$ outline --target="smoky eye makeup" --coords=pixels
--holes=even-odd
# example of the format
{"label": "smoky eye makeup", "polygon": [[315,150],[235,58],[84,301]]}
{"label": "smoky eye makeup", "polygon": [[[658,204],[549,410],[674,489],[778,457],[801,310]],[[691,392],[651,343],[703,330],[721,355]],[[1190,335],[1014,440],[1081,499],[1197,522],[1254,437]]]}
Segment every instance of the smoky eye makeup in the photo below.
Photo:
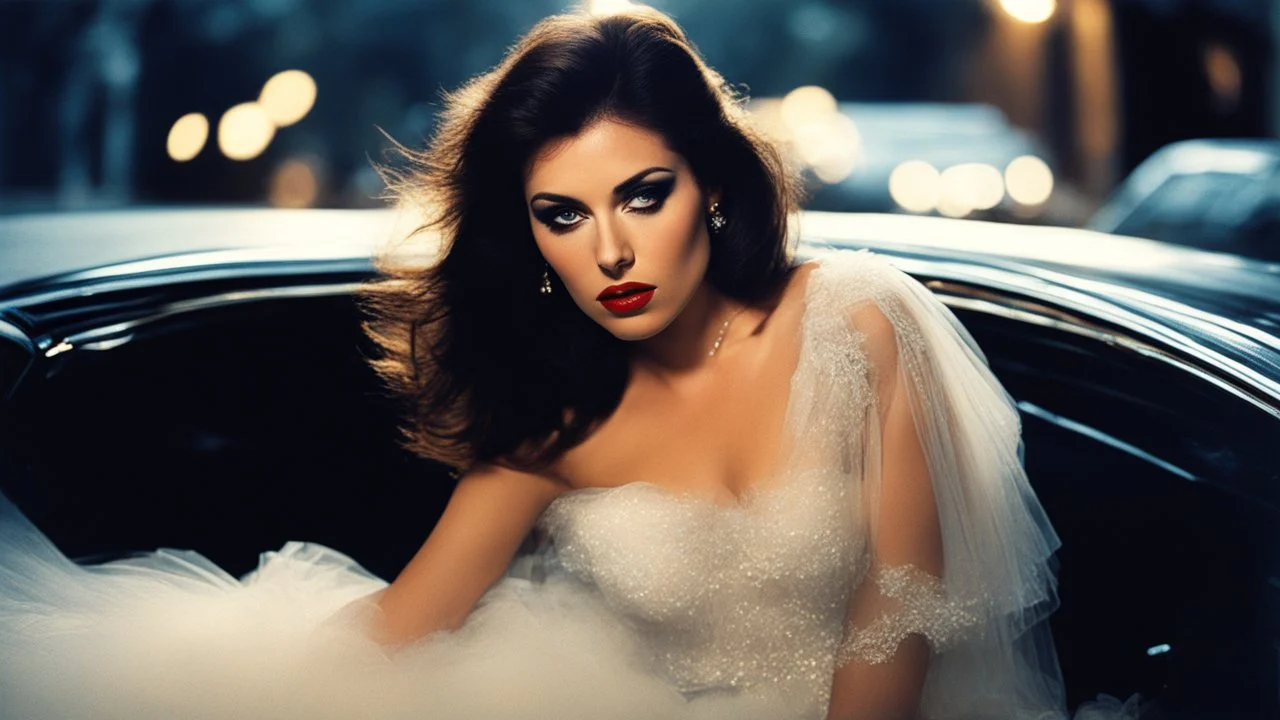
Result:
{"label": "smoky eye makeup", "polygon": [[[658,212],[663,206],[667,198],[673,190],[676,180],[675,174],[651,180],[642,181],[627,190],[623,200],[625,211],[645,214]],[[531,208],[534,217],[553,232],[566,232],[579,225],[586,212],[580,205],[559,202]]]}
{"label": "smoky eye makeup", "polygon": [[553,231],[562,232],[571,229],[579,223],[582,214],[578,209],[565,205],[558,204],[544,206],[533,209],[534,216],[543,224]]}
{"label": "smoky eye makeup", "polygon": [[644,183],[633,190],[628,197],[627,206],[632,212],[651,213],[661,209],[665,201],[672,191],[676,178],[672,176]]}

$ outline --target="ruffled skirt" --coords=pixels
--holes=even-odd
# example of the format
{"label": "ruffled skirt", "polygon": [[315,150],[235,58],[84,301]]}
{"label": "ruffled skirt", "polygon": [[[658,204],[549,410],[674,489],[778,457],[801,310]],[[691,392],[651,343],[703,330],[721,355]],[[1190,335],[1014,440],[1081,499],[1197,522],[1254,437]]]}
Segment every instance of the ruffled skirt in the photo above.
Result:
{"label": "ruffled skirt", "polygon": [[586,586],[558,573],[536,582],[511,575],[496,583],[459,630],[439,633],[390,652],[371,640],[368,629],[377,607],[367,598],[387,585],[340,552],[317,544],[290,542],[278,551],[263,553],[258,569],[237,580],[197,552],[167,549],[87,567],[72,563],[0,493],[0,696],[5,720],[289,719],[556,718],[777,718],[814,716],[805,699],[711,693],[689,698],[646,666],[639,638]]}

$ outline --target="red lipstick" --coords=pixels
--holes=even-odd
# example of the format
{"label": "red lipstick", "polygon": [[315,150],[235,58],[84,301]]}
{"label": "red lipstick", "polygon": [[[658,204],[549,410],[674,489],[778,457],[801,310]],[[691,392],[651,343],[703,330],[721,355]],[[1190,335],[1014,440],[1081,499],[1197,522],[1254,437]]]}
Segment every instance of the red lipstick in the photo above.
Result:
{"label": "red lipstick", "polygon": [[597,296],[597,300],[608,310],[616,314],[623,314],[633,312],[642,308],[652,299],[655,287],[647,284],[631,282],[607,287]]}

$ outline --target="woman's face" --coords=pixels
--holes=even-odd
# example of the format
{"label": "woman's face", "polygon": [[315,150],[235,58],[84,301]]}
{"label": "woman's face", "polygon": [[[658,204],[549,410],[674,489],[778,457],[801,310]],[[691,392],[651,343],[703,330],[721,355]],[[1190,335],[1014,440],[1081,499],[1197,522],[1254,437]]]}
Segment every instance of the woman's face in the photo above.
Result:
{"label": "woman's face", "polygon": [[[685,159],[667,147],[661,134],[606,118],[589,125],[576,135],[548,143],[536,154],[525,177],[525,197],[537,247],[582,311],[622,340],[641,340],[659,333],[676,318],[703,281],[709,261],[710,246],[704,213],[716,196],[705,197]],[[612,287],[635,282],[622,298],[609,299]]]}

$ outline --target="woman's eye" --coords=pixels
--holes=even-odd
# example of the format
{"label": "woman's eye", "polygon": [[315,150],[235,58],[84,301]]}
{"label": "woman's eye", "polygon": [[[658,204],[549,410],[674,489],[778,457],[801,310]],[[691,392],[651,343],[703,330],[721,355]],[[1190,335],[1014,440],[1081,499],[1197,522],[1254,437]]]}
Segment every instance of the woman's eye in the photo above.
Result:
{"label": "woman's eye", "polygon": [[628,206],[634,209],[642,209],[651,207],[658,202],[657,196],[651,192],[645,191],[633,196]]}
{"label": "woman's eye", "polygon": [[558,232],[571,230],[579,224],[583,216],[579,211],[566,207],[551,207],[535,211],[536,217],[551,230]]}
{"label": "woman's eye", "polygon": [[576,223],[576,218],[580,217],[576,211],[566,209],[558,212],[551,218],[554,224],[567,227]]}
{"label": "woman's eye", "polygon": [[642,212],[655,212],[660,209],[672,188],[673,180],[668,180],[642,187],[633,194],[628,202],[627,207],[632,210]]}

